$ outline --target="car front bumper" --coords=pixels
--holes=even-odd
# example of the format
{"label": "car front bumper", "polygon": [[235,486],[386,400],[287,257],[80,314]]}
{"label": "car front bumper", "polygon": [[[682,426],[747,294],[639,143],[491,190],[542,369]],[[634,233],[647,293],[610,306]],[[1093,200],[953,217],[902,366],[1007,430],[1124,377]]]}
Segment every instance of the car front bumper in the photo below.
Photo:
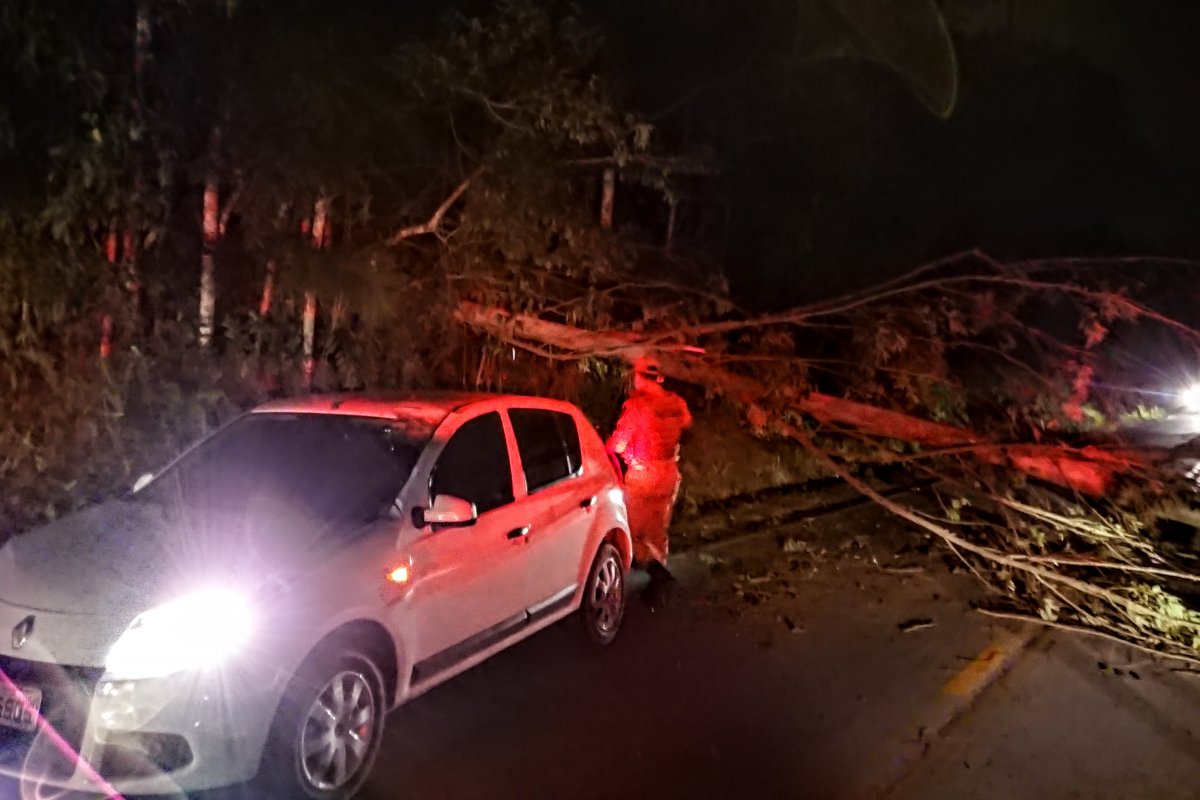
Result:
{"label": "car front bumper", "polygon": [[0,772],[18,781],[24,789],[48,787],[127,794],[166,794],[225,786],[248,780],[257,772],[265,739],[284,687],[284,677],[269,670],[234,667],[208,673],[181,673],[167,678],[110,682],[101,669],[64,666],[0,656],[0,668],[15,686],[37,686],[42,692],[42,720],[37,731],[26,732],[0,727]]}

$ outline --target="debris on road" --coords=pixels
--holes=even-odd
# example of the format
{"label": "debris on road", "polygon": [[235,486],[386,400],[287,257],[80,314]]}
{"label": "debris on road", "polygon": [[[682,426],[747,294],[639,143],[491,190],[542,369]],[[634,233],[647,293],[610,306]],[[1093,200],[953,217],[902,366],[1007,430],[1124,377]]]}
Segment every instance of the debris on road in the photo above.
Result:
{"label": "debris on road", "polygon": [[928,628],[934,627],[936,623],[930,618],[914,618],[901,623],[896,627],[903,633],[907,633]]}
{"label": "debris on road", "polygon": [[897,566],[893,567],[885,566],[881,566],[880,570],[885,573],[895,575],[912,575],[926,573],[926,567],[918,565],[911,565],[909,566]]}

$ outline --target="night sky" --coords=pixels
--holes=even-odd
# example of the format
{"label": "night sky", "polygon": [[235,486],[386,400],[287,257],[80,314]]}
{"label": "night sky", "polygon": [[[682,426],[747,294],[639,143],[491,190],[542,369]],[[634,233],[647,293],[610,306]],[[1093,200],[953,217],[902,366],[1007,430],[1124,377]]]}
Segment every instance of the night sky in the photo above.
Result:
{"label": "night sky", "polygon": [[[717,181],[722,199],[733,207],[722,255],[741,293],[771,304],[798,301],[856,286],[959,249],[980,246],[1003,257],[1127,254],[1200,255],[1193,208],[1200,168],[1196,145],[1200,138],[1200,58],[1193,38],[1200,30],[1200,15],[1191,4],[1167,0],[1132,3],[1110,0],[949,0],[943,4],[959,60],[959,104],[946,122],[936,119],[897,78],[879,65],[855,58],[811,58],[812,16],[796,12],[794,3],[762,3],[753,6],[627,0],[599,5],[593,12],[611,42],[611,64],[635,105],[658,111],[659,134],[678,143],[712,143],[721,171]],[[701,234],[717,222],[717,215],[693,209],[692,232]]]}

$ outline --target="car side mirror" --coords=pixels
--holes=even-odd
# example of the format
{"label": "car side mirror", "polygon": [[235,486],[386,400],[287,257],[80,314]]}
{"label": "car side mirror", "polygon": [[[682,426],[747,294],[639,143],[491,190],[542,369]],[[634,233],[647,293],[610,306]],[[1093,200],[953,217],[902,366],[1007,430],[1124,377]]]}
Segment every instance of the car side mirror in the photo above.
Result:
{"label": "car side mirror", "polygon": [[474,503],[451,495],[442,494],[435,497],[429,508],[414,508],[414,525],[420,528],[430,524],[441,527],[466,527],[474,524],[477,518],[477,511]]}
{"label": "car side mirror", "polygon": [[152,481],[154,477],[154,473],[148,472],[139,476],[134,483],[131,489],[132,493],[137,493]]}

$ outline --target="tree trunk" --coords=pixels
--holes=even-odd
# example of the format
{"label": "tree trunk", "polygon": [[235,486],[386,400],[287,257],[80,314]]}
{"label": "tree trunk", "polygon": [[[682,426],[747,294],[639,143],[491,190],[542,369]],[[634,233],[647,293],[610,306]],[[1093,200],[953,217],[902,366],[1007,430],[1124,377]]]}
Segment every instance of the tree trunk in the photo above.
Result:
{"label": "tree trunk", "polygon": [[[266,273],[264,277],[262,293],[260,300],[259,313],[260,319],[265,319],[271,311],[276,280],[277,262],[273,259],[268,259],[266,266]],[[276,228],[283,229],[286,220],[288,208],[288,204],[282,203],[279,208],[276,220]]]}
{"label": "tree trunk", "polygon": [[259,315],[260,319],[264,319],[269,315],[272,306],[276,268],[276,262],[272,259],[267,261],[266,266],[266,273],[264,279],[259,309]]}
{"label": "tree trunk", "polygon": [[105,360],[111,355],[112,347],[112,334],[113,324],[112,315],[108,313],[104,313],[101,318],[100,323],[101,332],[100,335],[99,354],[101,359]]}
{"label": "tree trunk", "polygon": [[140,294],[141,288],[137,264],[137,246],[134,231],[126,226],[122,238],[122,256],[121,260],[125,281],[125,288],[131,294],[132,308],[136,316],[140,303]]}
{"label": "tree trunk", "polygon": [[119,249],[119,239],[115,220],[106,235],[104,249],[105,257],[109,264],[115,265],[118,261]]}
{"label": "tree trunk", "polygon": [[672,250],[677,220],[677,215],[678,201],[672,198],[669,202],[669,211],[666,230],[664,248],[668,253]]}
{"label": "tree trunk", "polygon": [[[100,321],[100,339],[98,352],[101,359],[106,359],[111,355],[113,322],[111,312],[103,311]],[[104,244],[104,255],[107,262],[113,266],[117,266],[119,255],[119,239],[116,224],[114,220],[106,234]]]}
{"label": "tree trunk", "polygon": [[602,230],[611,230],[613,226],[613,218],[616,176],[614,167],[608,167],[603,171],[600,222]]}
{"label": "tree trunk", "polygon": [[[306,389],[312,388],[315,371],[315,334],[317,310],[317,299],[315,293],[310,290],[305,295],[302,325],[303,345],[303,384]],[[319,250],[326,249],[329,244],[329,200],[321,197],[315,204],[311,232],[311,239],[313,247]]]}
{"label": "tree trunk", "polygon": [[150,0],[139,0],[135,12],[135,35],[134,72],[136,84],[135,103],[135,108],[140,108],[140,101],[143,94],[142,78],[145,65],[149,57],[152,34],[150,14]]}
{"label": "tree trunk", "polygon": [[198,339],[201,346],[206,347],[210,344],[214,331],[215,313],[215,251],[219,238],[219,200],[218,185],[215,171],[210,170],[206,176],[203,200],[201,272],[200,282],[199,319]]}
{"label": "tree trunk", "polygon": [[304,302],[302,322],[303,352],[303,384],[306,389],[312,388],[315,371],[314,345],[317,308],[317,300],[314,292],[309,291],[304,294]]}
{"label": "tree trunk", "polygon": [[[150,57],[151,33],[151,17],[150,0],[138,0],[135,11],[133,73],[134,80],[130,103],[132,114],[130,138],[133,143],[134,167],[134,199],[139,204],[144,190],[143,164],[137,145],[145,138],[144,87],[145,66]],[[139,314],[141,299],[141,285],[138,267],[137,233],[132,226],[138,218],[139,214],[129,214],[123,234],[122,245],[122,268],[124,273],[125,287],[131,296],[132,313],[135,318]]]}

